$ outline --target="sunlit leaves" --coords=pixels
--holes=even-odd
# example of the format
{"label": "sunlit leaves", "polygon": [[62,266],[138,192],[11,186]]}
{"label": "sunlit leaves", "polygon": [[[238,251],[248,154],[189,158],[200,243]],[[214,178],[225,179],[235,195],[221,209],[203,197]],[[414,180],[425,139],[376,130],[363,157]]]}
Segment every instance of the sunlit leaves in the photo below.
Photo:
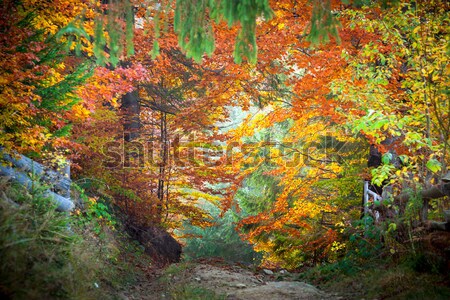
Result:
{"label": "sunlit leaves", "polygon": [[84,4],[68,2],[61,2],[59,7],[52,5],[36,7],[37,3],[25,1],[20,7],[8,0],[1,9],[9,9],[8,13],[3,11],[0,23],[4,33],[1,45],[1,52],[0,65],[2,74],[0,111],[2,123],[2,145],[11,148],[22,151],[38,151],[45,145],[55,147],[64,143],[70,132],[67,118],[73,106],[81,100],[76,96],[76,90],[90,75],[89,69],[86,65],[74,66],[67,62],[64,50],[70,50],[69,41],[65,36],[70,35],[81,35],[86,40],[86,35],[71,25],[71,22],[84,6]]}
{"label": "sunlit leaves", "polygon": [[429,159],[426,164],[426,167],[434,173],[436,173],[442,169],[442,165],[438,160],[434,159]]}
{"label": "sunlit leaves", "polygon": [[[363,26],[368,33],[377,35],[378,39],[361,44],[359,53],[355,55],[344,54],[352,71],[352,83],[348,80],[336,81],[333,86],[335,92],[342,100],[356,103],[367,112],[358,117],[352,116],[349,125],[356,133],[363,133],[384,152],[389,151],[403,156],[402,164],[409,166],[393,177],[393,171],[383,166],[376,171],[378,184],[389,178],[391,183],[399,184],[403,179],[414,178],[421,181],[427,181],[425,174],[439,172],[441,165],[445,165],[448,160],[449,125],[447,118],[448,97],[445,93],[448,83],[448,56],[445,51],[449,34],[447,25],[449,20],[448,5],[445,1],[437,1],[430,4],[402,2],[386,9],[377,17],[370,15],[370,9],[348,10],[344,13],[351,16],[351,27]],[[423,173],[423,177],[415,176],[410,173]]]}

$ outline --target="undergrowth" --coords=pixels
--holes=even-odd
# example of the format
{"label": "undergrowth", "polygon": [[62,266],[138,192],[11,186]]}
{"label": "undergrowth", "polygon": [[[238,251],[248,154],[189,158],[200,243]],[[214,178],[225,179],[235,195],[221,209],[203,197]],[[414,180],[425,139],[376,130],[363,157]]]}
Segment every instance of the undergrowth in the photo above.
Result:
{"label": "undergrowth", "polygon": [[57,212],[55,204],[44,195],[47,187],[36,184],[30,192],[21,186],[13,185],[2,177],[0,184],[0,293],[1,299],[113,299],[116,292],[134,280],[136,271],[133,265],[124,258],[125,254],[135,258],[140,255],[126,237],[114,230],[115,221],[102,205],[96,205],[81,193],[79,199],[83,204],[83,208],[71,216],[67,213]]}
{"label": "undergrowth", "polygon": [[316,267],[301,276],[301,280],[306,280],[326,290],[337,292],[346,299],[424,299],[450,299],[450,289],[446,280],[439,274],[425,273],[417,272],[406,262],[399,263],[389,260],[383,260],[374,260],[366,264],[352,267],[352,272],[346,272],[341,270],[342,264],[336,264]]}
{"label": "undergrowth", "polygon": [[325,263],[310,269],[299,275],[299,280],[307,281],[329,291],[337,292],[347,299],[436,299],[450,299],[450,277],[447,263],[439,254],[432,251],[419,239],[412,242],[404,242],[401,246],[395,245],[388,239],[393,233],[388,230],[382,230],[383,226],[366,223],[362,230],[354,230],[350,235],[348,248],[345,255],[332,263]]}

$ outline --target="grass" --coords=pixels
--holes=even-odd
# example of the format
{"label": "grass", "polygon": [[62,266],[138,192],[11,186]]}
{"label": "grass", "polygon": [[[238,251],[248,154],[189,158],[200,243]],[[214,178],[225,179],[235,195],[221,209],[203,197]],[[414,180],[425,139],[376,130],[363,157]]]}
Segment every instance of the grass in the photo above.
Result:
{"label": "grass", "polygon": [[55,211],[55,205],[43,195],[46,188],[37,185],[34,190],[30,192],[20,186],[16,186],[0,178],[0,295],[2,299],[113,299],[118,290],[123,289],[134,281],[137,275],[137,269],[123,257],[131,254],[137,260],[139,255],[124,236],[106,226],[98,233],[98,223],[84,220],[80,223],[81,216],[73,216]]}
{"label": "grass", "polygon": [[373,260],[369,263],[356,267],[350,272],[341,269],[339,264],[334,265],[334,268],[329,266],[325,267],[317,267],[311,270],[301,277],[302,280],[306,280],[314,284],[327,291],[337,292],[346,299],[359,299],[363,298],[368,299],[431,299],[435,300],[446,299],[450,299],[450,288],[448,284],[448,278],[443,274],[428,272],[418,272],[412,267],[411,262],[407,260],[400,262],[396,262],[388,259],[384,260]]}

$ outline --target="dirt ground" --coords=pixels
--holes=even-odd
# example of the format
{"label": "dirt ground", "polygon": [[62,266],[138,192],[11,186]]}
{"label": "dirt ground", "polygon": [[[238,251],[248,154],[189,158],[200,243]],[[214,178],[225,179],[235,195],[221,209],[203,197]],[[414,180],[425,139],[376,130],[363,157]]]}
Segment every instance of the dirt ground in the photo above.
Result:
{"label": "dirt ground", "polygon": [[[264,299],[279,300],[300,299],[298,300],[309,299],[313,300],[324,299],[343,299],[335,294],[328,294],[307,283],[292,280],[296,277],[284,270],[274,273],[269,270],[263,270],[251,271],[242,267],[216,264],[199,263],[186,266],[178,265],[171,266],[170,271],[157,271],[151,279],[143,280],[120,295],[119,299],[126,300],[132,300],[151,299],[149,300],[173,299],[173,292],[177,287],[184,286],[192,286],[211,291],[227,300],[260,300]],[[183,299],[178,294],[177,299]]]}

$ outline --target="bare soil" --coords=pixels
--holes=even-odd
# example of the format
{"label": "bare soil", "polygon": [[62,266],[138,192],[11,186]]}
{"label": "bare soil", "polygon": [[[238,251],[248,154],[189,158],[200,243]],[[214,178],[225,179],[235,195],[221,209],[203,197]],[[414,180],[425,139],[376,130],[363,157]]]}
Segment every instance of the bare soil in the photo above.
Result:
{"label": "bare soil", "polygon": [[[304,282],[294,281],[295,276],[285,271],[271,273],[271,271],[258,270],[254,271],[238,266],[233,266],[222,264],[197,263],[185,266],[178,264],[173,265],[170,272],[166,272],[161,270],[156,272],[153,277],[140,282],[120,295],[120,299],[126,300],[155,299],[173,299],[173,292],[177,287],[184,286],[198,287],[204,290],[214,291],[216,295],[219,295],[228,300],[260,300],[264,299],[277,300],[284,300],[297,299],[301,300],[338,299],[343,299],[334,294],[326,293],[309,284]],[[177,299],[181,299],[178,295]]]}

